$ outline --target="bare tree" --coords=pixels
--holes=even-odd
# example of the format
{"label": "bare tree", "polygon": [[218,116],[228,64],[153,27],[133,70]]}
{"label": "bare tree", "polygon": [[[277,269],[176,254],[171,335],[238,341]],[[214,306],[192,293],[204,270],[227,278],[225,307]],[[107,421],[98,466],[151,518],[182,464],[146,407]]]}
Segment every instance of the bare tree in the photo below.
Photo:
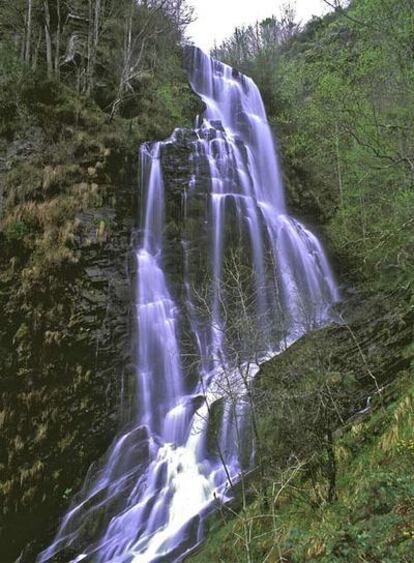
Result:
{"label": "bare tree", "polygon": [[32,24],[32,16],[33,0],[27,0],[26,8],[25,21],[25,39],[24,60],[26,64],[30,64],[31,48]]}
{"label": "bare tree", "polygon": [[94,88],[95,72],[97,53],[99,43],[101,23],[102,13],[102,5],[101,0],[88,0],[89,16],[89,20],[88,39],[87,43],[88,47],[87,52],[87,81],[86,92],[89,97],[92,93]]}
{"label": "bare tree", "polygon": [[55,54],[54,69],[56,77],[59,79],[60,75],[60,58],[61,42],[62,20],[61,0],[56,0],[57,23],[56,27],[55,42]]}
{"label": "bare tree", "polygon": [[48,0],[44,0],[43,4],[44,12],[44,26],[46,49],[46,53],[47,69],[48,75],[50,78],[53,74],[53,50],[52,46],[51,25],[51,20]]}
{"label": "bare tree", "polygon": [[[259,427],[254,377],[271,350],[279,341],[284,342],[287,328],[285,324],[286,320],[282,314],[278,317],[259,307],[260,297],[272,289],[268,287],[261,287],[252,268],[243,263],[241,249],[230,252],[225,261],[218,295],[220,303],[220,319],[215,318],[213,311],[214,292],[217,291],[210,279],[205,280],[202,288],[193,287],[192,292],[198,316],[207,333],[221,334],[222,348],[219,353],[215,350],[210,350],[209,357],[200,359],[203,365],[209,364],[215,373],[213,385],[216,390],[213,396],[222,397],[225,405],[223,416],[230,420],[230,431],[233,435],[240,463],[240,474],[238,478],[242,490],[243,510],[247,509],[246,500],[246,473],[253,469],[250,453],[254,450],[255,454],[254,468],[259,477],[260,498],[265,509],[268,505],[267,486],[265,472],[263,450]],[[225,445],[220,444],[219,436],[215,434],[214,439],[219,457],[228,472],[226,465],[227,453]],[[206,390],[205,395],[207,400],[208,394]]]}

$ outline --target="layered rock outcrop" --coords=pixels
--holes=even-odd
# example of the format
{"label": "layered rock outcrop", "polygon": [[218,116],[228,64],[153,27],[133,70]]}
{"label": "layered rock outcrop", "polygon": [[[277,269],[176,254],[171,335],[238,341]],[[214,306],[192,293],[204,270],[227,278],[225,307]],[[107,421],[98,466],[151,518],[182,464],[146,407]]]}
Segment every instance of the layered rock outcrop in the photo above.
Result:
{"label": "layered rock outcrop", "polygon": [[[104,453],[114,436],[119,423],[119,398],[124,377],[134,369],[131,345],[134,261],[131,257],[131,237],[136,223],[137,207],[137,155],[110,138],[100,142],[67,144],[74,152],[71,165],[40,165],[39,159],[46,150],[44,136],[31,136],[12,144],[4,154],[2,164],[3,196],[13,220],[6,220],[0,237],[1,253],[0,298],[3,316],[0,331],[0,476],[0,540],[2,561],[13,561],[26,542],[35,538],[41,542],[47,528],[55,529],[58,514],[81,485],[90,464]],[[25,168],[33,172],[30,188],[37,195],[25,200],[14,193],[26,188]],[[36,541],[26,549],[29,560],[37,550]],[[63,245],[61,238],[65,229],[69,232]],[[52,243],[43,249],[47,237],[52,237]],[[10,201],[14,196],[16,205],[12,211]],[[17,189],[11,181],[18,177]],[[28,205],[32,208],[29,222]]]}

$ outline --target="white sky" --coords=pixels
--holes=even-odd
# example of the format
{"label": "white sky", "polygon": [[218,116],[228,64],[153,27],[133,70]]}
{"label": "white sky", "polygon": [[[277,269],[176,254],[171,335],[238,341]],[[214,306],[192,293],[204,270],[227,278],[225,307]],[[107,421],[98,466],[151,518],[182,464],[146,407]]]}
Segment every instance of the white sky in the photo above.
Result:
{"label": "white sky", "polygon": [[[280,8],[287,0],[189,0],[189,4],[194,6],[197,19],[188,29],[188,34],[196,45],[207,51],[214,46],[214,40],[219,44],[224,39],[231,35],[236,26],[254,23],[272,15],[280,16]],[[296,0],[297,21],[304,23],[313,15],[320,15],[327,12],[326,4],[321,0]]]}

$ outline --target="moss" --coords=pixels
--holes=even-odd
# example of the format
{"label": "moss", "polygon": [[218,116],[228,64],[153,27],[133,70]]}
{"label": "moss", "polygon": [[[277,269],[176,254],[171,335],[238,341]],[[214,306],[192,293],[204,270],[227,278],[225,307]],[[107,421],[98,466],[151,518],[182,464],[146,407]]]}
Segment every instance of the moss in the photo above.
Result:
{"label": "moss", "polygon": [[[287,351],[262,367],[258,384],[267,397],[268,410],[258,401],[259,434],[267,481],[268,506],[264,508],[262,495],[258,493],[248,504],[247,510],[236,515],[232,509],[223,508],[224,522],[211,528],[206,544],[191,560],[202,562],[217,561],[233,562],[247,559],[246,541],[251,561],[278,561],[282,559],[294,562],[311,561],[331,562],[365,561],[410,562],[412,557],[414,509],[413,446],[414,399],[413,372],[414,365],[412,312],[400,295],[392,296],[372,298],[347,307],[348,326],[328,328],[306,336]],[[336,464],[336,500],[327,502],[324,453],[314,447],[310,452],[298,446],[309,438],[313,421],[308,417],[301,420],[300,409],[312,389],[319,389],[321,378],[328,381],[330,398],[338,397],[338,384],[345,391],[349,401],[336,402],[336,408],[342,410],[343,423],[337,422],[333,445]],[[301,398],[297,412],[292,413],[292,424],[280,425],[284,404],[293,394]],[[365,410],[368,395],[372,396],[370,409]],[[300,469],[294,469],[298,460]]]}
{"label": "moss", "polygon": [[[319,561],[323,562],[367,560],[371,561],[410,562],[412,553],[414,507],[412,501],[414,493],[414,482],[411,470],[412,454],[399,448],[398,441],[392,441],[385,452],[381,444],[398,418],[400,432],[412,435],[412,403],[414,391],[411,374],[395,385],[399,388],[399,398],[388,405],[386,410],[378,409],[369,417],[361,421],[358,428],[359,442],[355,442],[355,428],[351,427],[337,442],[336,447],[346,449],[352,444],[352,452],[339,459],[338,501],[330,505],[323,504],[316,508],[306,501],[309,485],[297,478],[279,499],[273,521],[270,513],[267,518],[263,515],[260,503],[256,502],[251,505],[246,516],[251,536],[250,553],[251,561],[262,561],[267,555],[270,561],[283,557],[291,561]],[[240,560],[240,553],[244,551],[242,517],[231,521],[213,534],[202,551],[190,560],[204,562],[215,560],[229,562]],[[407,417],[401,418],[401,411],[408,412]]]}
{"label": "moss", "polygon": [[[129,109],[113,120],[93,102],[76,94],[61,84],[28,73],[18,64],[18,55],[7,72],[0,71],[0,108],[8,111],[0,116],[0,150],[4,150],[0,179],[3,188],[0,221],[0,307],[3,314],[0,326],[0,381],[1,385],[0,438],[0,543],[4,560],[14,561],[27,542],[34,542],[27,560],[33,560],[55,531],[58,519],[70,501],[71,493],[80,488],[88,467],[109,447],[116,426],[120,379],[124,363],[132,363],[130,345],[130,302],[132,297],[125,266],[129,256],[131,231],[136,223],[138,168],[137,150],[140,143],[149,139],[166,137],[179,125],[191,122],[199,101],[191,92],[183,73],[171,69],[171,80],[151,77],[147,89],[139,93]],[[0,52],[0,68],[7,62]]]}

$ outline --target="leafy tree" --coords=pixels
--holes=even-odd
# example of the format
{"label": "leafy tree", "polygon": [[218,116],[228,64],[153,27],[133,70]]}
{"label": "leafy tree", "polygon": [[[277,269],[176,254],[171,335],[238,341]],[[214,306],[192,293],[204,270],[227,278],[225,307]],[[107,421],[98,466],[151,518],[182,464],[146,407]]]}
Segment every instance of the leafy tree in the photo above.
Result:
{"label": "leafy tree", "polygon": [[117,2],[113,0],[19,0],[4,8],[0,16],[0,40],[4,45],[12,43],[27,68],[49,78],[61,81],[78,92],[97,101],[111,116],[122,112],[125,104],[130,108],[131,99],[136,98],[154,73],[162,74],[163,58],[170,59],[177,56],[179,46],[183,40],[185,29],[193,15],[185,0],[121,0]]}
{"label": "leafy tree", "polygon": [[[380,288],[395,287],[412,283],[413,276],[412,245],[412,224],[414,168],[414,94],[413,33],[414,4],[409,0],[355,0],[350,3],[331,2],[335,12],[309,22],[301,32],[294,31],[288,37],[281,32],[261,32],[272,44],[256,49],[251,48],[251,31],[235,35],[214,52],[231,63],[237,62],[242,70],[251,74],[261,87],[271,121],[277,128],[288,181],[288,188],[296,205],[313,198],[327,227],[334,249],[352,276]],[[267,20],[255,27],[267,30]],[[278,30],[284,28],[281,20]]]}

